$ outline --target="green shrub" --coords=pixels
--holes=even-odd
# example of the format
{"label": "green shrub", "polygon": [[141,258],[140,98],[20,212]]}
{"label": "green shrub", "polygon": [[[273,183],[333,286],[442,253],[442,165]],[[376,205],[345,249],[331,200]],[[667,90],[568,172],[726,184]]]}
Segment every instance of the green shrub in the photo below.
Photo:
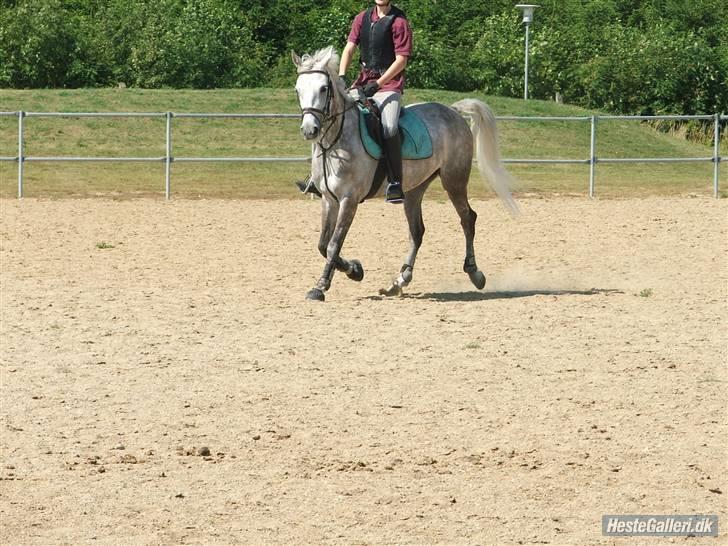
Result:
{"label": "green shrub", "polygon": [[[131,86],[207,88],[226,87],[290,86],[295,78],[289,51],[309,52],[328,45],[343,48],[354,14],[372,4],[368,0],[249,0],[0,0],[0,87],[74,87],[116,85],[119,81]],[[721,0],[541,0],[531,32],[529,93],[532,98],[552,99],[556,93],[572,104],[619,113],[710,113],[728,110],[728,2]],[[523,94],[524,31],[519,10],[507,0],[450,0],[446,2],[400,0],[396,3],[406,11],[415,36],[413,53],[408,66],[408,86],[413,87],[473,91],[517,97]],[[703,131],[704,126],[688,127],[687,132]],[[349,76],[356,71],[357,55]]]}

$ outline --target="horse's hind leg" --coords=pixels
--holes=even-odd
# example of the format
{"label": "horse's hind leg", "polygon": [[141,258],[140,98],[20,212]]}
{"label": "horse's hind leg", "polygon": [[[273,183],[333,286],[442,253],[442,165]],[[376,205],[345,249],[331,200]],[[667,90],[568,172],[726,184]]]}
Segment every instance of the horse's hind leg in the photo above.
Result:
{"label": "horse's hind leg", "polygon": [[399,274],[394,280],[389,288],[379,290],[381,295],[393,296],[402,294],[402,288],[406,286],[411,282],[413,275],[413,271],[418,251],[421,245],[425,231],[424,221],[422,215],[422,200],[425,192],[430,182],[438,175],[435,173],[421,185],[406,193],[405,196],[404,209],[408,224],[410,245],[409,252],[400,270]]}
{"label": "horse's hind leg", "polygon": [[486,277],[478,268],[476,263],[474,247],[475,227],[477,216],[476,212],[470,207],[467,196],[467,183],[468,177],[464,177],[464,183],[456,184],[449,184],[443,177],[443,185],[460,218],[466,242],[466,254],[463,268],[476,288],[483,289],[486,283]]}

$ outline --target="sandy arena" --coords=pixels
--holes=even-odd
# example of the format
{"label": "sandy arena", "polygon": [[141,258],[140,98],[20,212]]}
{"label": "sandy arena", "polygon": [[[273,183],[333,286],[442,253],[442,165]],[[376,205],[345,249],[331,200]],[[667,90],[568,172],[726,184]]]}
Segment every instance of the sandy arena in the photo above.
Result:
{"label": "sandy arena", "polygon": [[[408,247],[402,209],[377,202],[362,206],[342,254],[362,260],[367,276],[358,284],[337,273],[325,304],[303,301],[324,266],[318,253],[319,205],[316,201],[6,200],[1,201],[1,306],[0,544],[230,544],[234,543],[459,544],[725,544],[728,528],[728,427],[726,399],[727,266],[727,201],[704,198],[652,198],[628,200],[522,199],[523,217],[512,221],[497,201],[477,201],[477,261],[489,278],[485,292],[475,292],[463,271],[464,239],[452,205],[425,200],[426,236],[406,297],[385,300],[377,294],[398,271]],[[720,515],[720,538],[611,539],[600,534],[602,514],[707,514]]]}

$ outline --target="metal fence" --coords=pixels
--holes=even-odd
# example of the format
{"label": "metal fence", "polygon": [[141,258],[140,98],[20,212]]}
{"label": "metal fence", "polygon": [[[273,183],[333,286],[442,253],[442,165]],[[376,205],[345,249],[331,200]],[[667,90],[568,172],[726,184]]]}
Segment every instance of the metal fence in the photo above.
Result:
{"label": "metal fence", "polygon": [[[171,165],[176,162],[309,162],[311,157],[175,157],[172,152],[172,122],[174,118],[236,119],[299,118],[299,114],[227,114],[205,113],[86,113],[30,112],[0,112],[0,116],[15,116],[18,120],[18,156],[0,156],[0,161],[13,161],[18,163],[18,198],[23,198],[24,166],[25,162],[74,162],[90,161],[113,162],[163,162],[165,166],[165,196],[168,200],[171,195]],[[713,197],[719,197],[719,176],[720,162],[727,158],[720,155],[720,122],[728,119],[728,115],[715,114],[692,116],[682,115],[660,116],[497,116],[497,121],[565,121],[590,123],[590,158],[532,159],[503,159],[505,164],[589,164],[589,179],[588,194],[594,198],[596,169],[597,163],[640,163],[713,162]],[[34,117],[38,118],[45,117],[76,118],[86,117],[143,118],[166,118],[166,151],[163,157],[79,157],[25,156],[24,151],[24,137],[25,119]],[[678,121],[689,120],[712,121],[714,126],[714,137],[713,154],[709,157],[612,158],[597,158],[597,129],[599,120],[669,120]]]}

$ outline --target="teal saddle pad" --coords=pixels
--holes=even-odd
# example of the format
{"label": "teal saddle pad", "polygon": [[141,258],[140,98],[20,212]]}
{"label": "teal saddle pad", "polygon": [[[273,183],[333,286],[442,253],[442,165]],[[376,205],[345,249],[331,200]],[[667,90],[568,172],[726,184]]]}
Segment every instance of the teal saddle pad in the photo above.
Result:
{"label": "teal saddle pad", "polygon": [[[399,121],[400,134],[402,138],[402,159],[423,159],[431,157],[433,152],[431,137],[425,125],[419,116],[406,107],[401,110]],[[382,147],[373,139],[368,130],[366,117],[371,115],[367,109],[359,105],[359,120],[361,139],[368,154],[375,159],[382,159]]]}

